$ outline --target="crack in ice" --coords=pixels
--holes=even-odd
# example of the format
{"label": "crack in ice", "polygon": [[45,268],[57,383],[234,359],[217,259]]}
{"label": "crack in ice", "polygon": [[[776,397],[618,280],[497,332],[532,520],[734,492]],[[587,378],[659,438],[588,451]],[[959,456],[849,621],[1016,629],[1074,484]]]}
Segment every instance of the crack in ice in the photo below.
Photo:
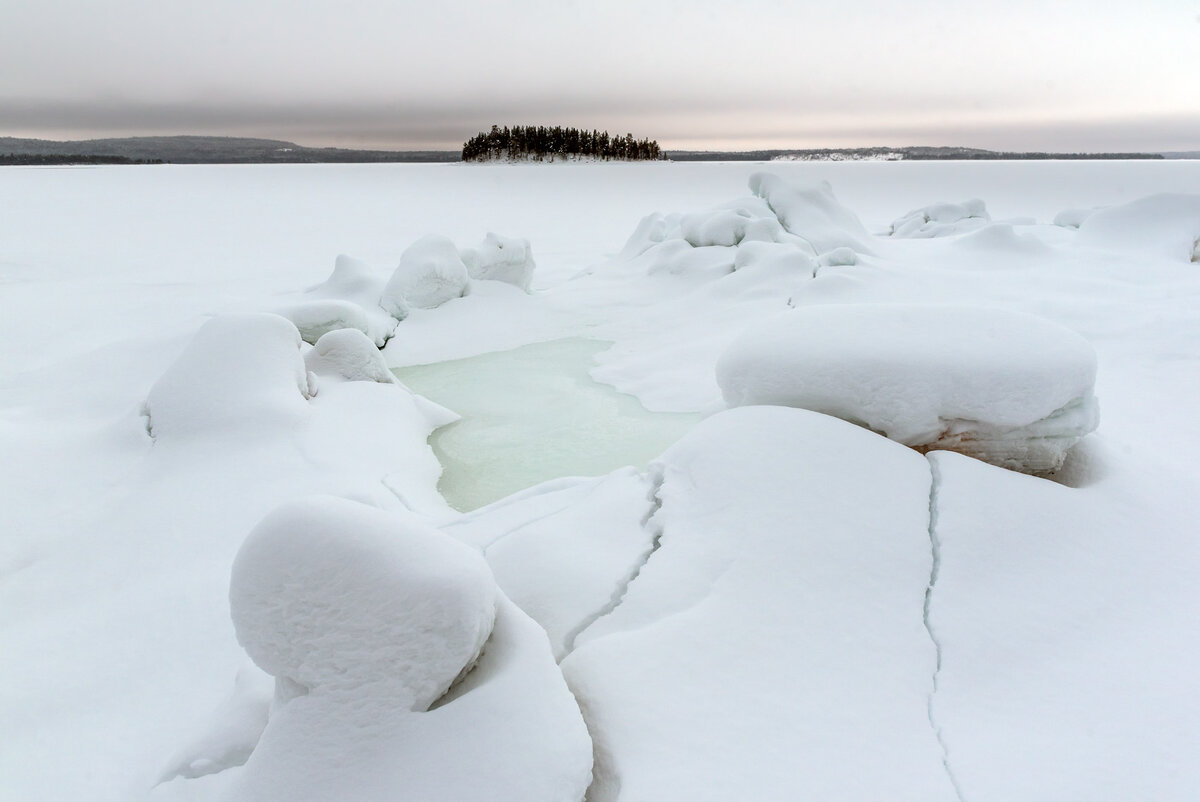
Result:
{"label": "crack in ice", "polygon": [[566,649],[559,662],[574,652],[578,638],[596,622],[614,612],[624,600],[632,583],[637,579],[649,561],[659,549],[664,531],[661,526],[652,526],[652,521],[663,505],[660,494],[664,481],[664,476],[660,469],[652,473],[650,493],[647,500],[651,503],[642,523],[643,528],[649,527],[652,534],[650,546],[633,567],[627,577],[616,585],[608,602],[598,610],[585,618],[565,636]]}
{"label": "crack in ice", "polygon": [[941,543],[937,533],[938,511],[938,496],[941,477],[937,464],[933,457],[927,455],[931,477],[928,514],[928,533],[931,550],[931,566],[929,580],[925,591],[923,609],[923,624],[935,649],[936,657],[935,667],[932,677],[932,687],[927,698],[927,717],[941,751],[943,768],[958,800],[963,802],[965,798],[950,763],[948,747],[941,727],[937,720],[934,709],[934,701],[938,690],[943,658],[943,648],[931,620],[932,597],[940,574],[941,564]]}

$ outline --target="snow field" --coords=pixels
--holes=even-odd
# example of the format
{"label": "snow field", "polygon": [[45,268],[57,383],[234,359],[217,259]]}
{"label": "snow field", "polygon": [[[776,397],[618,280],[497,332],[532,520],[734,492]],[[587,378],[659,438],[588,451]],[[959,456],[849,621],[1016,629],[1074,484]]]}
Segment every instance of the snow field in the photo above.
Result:
{"label": "snow field", "polygon": [[[1195,593],[1195,452],[1200,430],[1186,402],[1197,386],[1193,201],[1186,196],[1131,203],[1131,197],[1187,188],[1188,166],[1136,165],[959,165],[781,165],[789,178],[755,180],[761,196],[720,203],[745,185],[747,166],[564,166],[540,170],[526,203],[487,204],[493,180],[507,198],[526,168],[441,169],[398,231],[394,204],[360,204],[331,229],[281,237],[254,208],[281,209],[244,188],[244,220],[214,228],[248,246],[188,272],[177,255],[198,215],[181,214],[156,263],[188,285],[178,292],[98,237],[118,286],[72,276],[70,243],[40,252],[36,217],[0,231],[0,291],[13,302],[0,347],[6,366],[0,436],[12,457],[0,470],[14,524],[0,554],[0,702],[6,722],[0,774],[14,798],[79,799],[582,799],[763,798],[1190,799],[1196,786]],[[392,367],[466,357],[572,336],[611,341],[590,372],[652,408],[711,413],[644,472],[625,468],[595,479],[558,478],[464,515],[449,509],[434,489],[439,470],[425,438],[455,415],[379,376],[380,360]],[[917,452],[826,414],[763,404],[723,410],[717,359],[754,326],[824,314],[849,333],[833,349],[852,365],[899,337],[865,322],[879,305],[952,309],[954,336],[892,354],[966,372],[953,387],[909,389],[894,369],[871,401],[893,400],[908,417],[968,401],[999,417],[1092,387],[1065,326],[1095,350],[1105,424],[1068,455],[1069,488],[950,454]],[[397,322],[377,304],[387,277],[340,258],[330,281],[296,295],[304,251],[353,249],[377,263],[395,262],[388,249],[434,229],[462,238],[490,227],[530,232],[540,251],[535,294],[495,281]],[[378,679],[381,664],[445,678],[459,661],[397,659],[405,638],[342,638],[376,611],[386,614],[417,566],[443,552],[456,554],[449,584],[419,595],[453,614],[415,639],[427,644],[479,618],[454,600],[491,588],[495,621],[477,664],[426,711],[380,701],[411,697],[405,671]],[[235,642],[226,592],[239,543],[266,515],[253,581],[234,575],[238,594],[275,574],[310,578],[254,600],[281,616],[247,630],[290,678],[274,702]],[[982,196],[1007,223],[920,241],[877,237],[813,180],[829,176],[873,230],[934,198]],[[208,182],[224,210],[234,170],[56,171],[12,181],[33,201],[66,183],[134,199],[157,180]],[[296,325],[274,314],[227,314],[330,299],[356,304],[369,322],[303,343]],[[330,175],[373,186],[370,170],[279,170],[273,188],[288,209],[338,200]],[[605,258],[646,210],[692,209],[712,199],[712,212],[652,215],[645,249]],[[1078,231],[1011,220],[1100,204],[1113,209]],[[810,337],[755,338],[765,359],[813,365]],[[840,375],[839,409],[861,402],[862,367]],[[407,627],[428,609],[398,606],[382,626]],[[1007,379],[986,390],[969,366],[979,361]],[[71,315],[71,329],[32,327],[50,311]],[[462,211],[463,182],[480,184],[480,207]],[[390,559],[419,530],[413,560]],[[797,377],[765,366],[755,381]],[[929,321],[895,327],[919,340]]]}

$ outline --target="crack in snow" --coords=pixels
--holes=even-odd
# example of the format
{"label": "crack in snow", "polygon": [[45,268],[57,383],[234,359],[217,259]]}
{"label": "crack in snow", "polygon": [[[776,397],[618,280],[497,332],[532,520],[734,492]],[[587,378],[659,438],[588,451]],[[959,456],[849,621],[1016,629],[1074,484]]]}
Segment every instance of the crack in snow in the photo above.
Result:
{"label": "crack in snow", "polygon": [[652,468],[650,476],[651,482],[651,489],[648,495],[649,508],[641,523],[644,528],[648,528],[652,535],[650,546],[632,568],[627,577],[616,585],[608,602],[598,610],[585,618],[567,634],[564,640],[566,648],[560,662],[575,651],[577,640],[583,633],[599,620],[614,612],[624,600],[632,583],[637,579],[649,561],[659,549],[664,531],[663,527],[651,524],[662,507],[661,491],[665,480],[662,468]]}
{"label": "crack in snow", "polygon": [[935,649],[936,657],[935,667],[932,677],[932,687],[927,698],[927,717],[941,751],[944,770],[957,798],[961,802],[965,799],[962,790],[950,764],[948,747],[941,727],[934,712],[934,701],[938,690],[943,658],[943,648],[931,620],[932,597],[939,577],[941,566],[941,543],[937,533],[938,511],[938,497],[941,478],[936,461],[927,454],[931,477],[929,498],[928,531],[932,556],[930,575],[924,596],[923,613],[923,624]]}

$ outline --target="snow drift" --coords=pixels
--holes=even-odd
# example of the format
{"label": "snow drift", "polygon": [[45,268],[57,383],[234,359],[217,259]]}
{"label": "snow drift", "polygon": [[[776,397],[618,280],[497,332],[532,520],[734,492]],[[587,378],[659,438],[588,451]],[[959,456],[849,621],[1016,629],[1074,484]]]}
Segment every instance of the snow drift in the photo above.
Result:
{"label": "snow drift", "polygon": [[971,199],[960,203],[940,202],[911,211],[893,222],[889,228],[888,235],[899,238],[931,238],[947,236],[975,230],[987,224],[991,218],[982,199]]}

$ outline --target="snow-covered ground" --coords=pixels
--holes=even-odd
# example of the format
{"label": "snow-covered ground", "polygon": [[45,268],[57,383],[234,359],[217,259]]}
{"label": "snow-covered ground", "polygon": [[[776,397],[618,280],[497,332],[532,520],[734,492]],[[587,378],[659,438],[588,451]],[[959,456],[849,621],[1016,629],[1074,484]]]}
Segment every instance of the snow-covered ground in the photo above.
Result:
{"label": "snow-covered ground", "polygon": [[[580,799],[603,800],[736,799],[1191,800],[1200,795],[1200,466],[1200,195],[1200,161],[712,164],[169,166],[0,169],[0,800]],[[456,451],[459,509],[554,473],[563,475],[473,510],[457,511],[436,490]],[[391,379],[384,368],[410,369],[412,390]],[[512,444],[536,432],[525,463]]]}

